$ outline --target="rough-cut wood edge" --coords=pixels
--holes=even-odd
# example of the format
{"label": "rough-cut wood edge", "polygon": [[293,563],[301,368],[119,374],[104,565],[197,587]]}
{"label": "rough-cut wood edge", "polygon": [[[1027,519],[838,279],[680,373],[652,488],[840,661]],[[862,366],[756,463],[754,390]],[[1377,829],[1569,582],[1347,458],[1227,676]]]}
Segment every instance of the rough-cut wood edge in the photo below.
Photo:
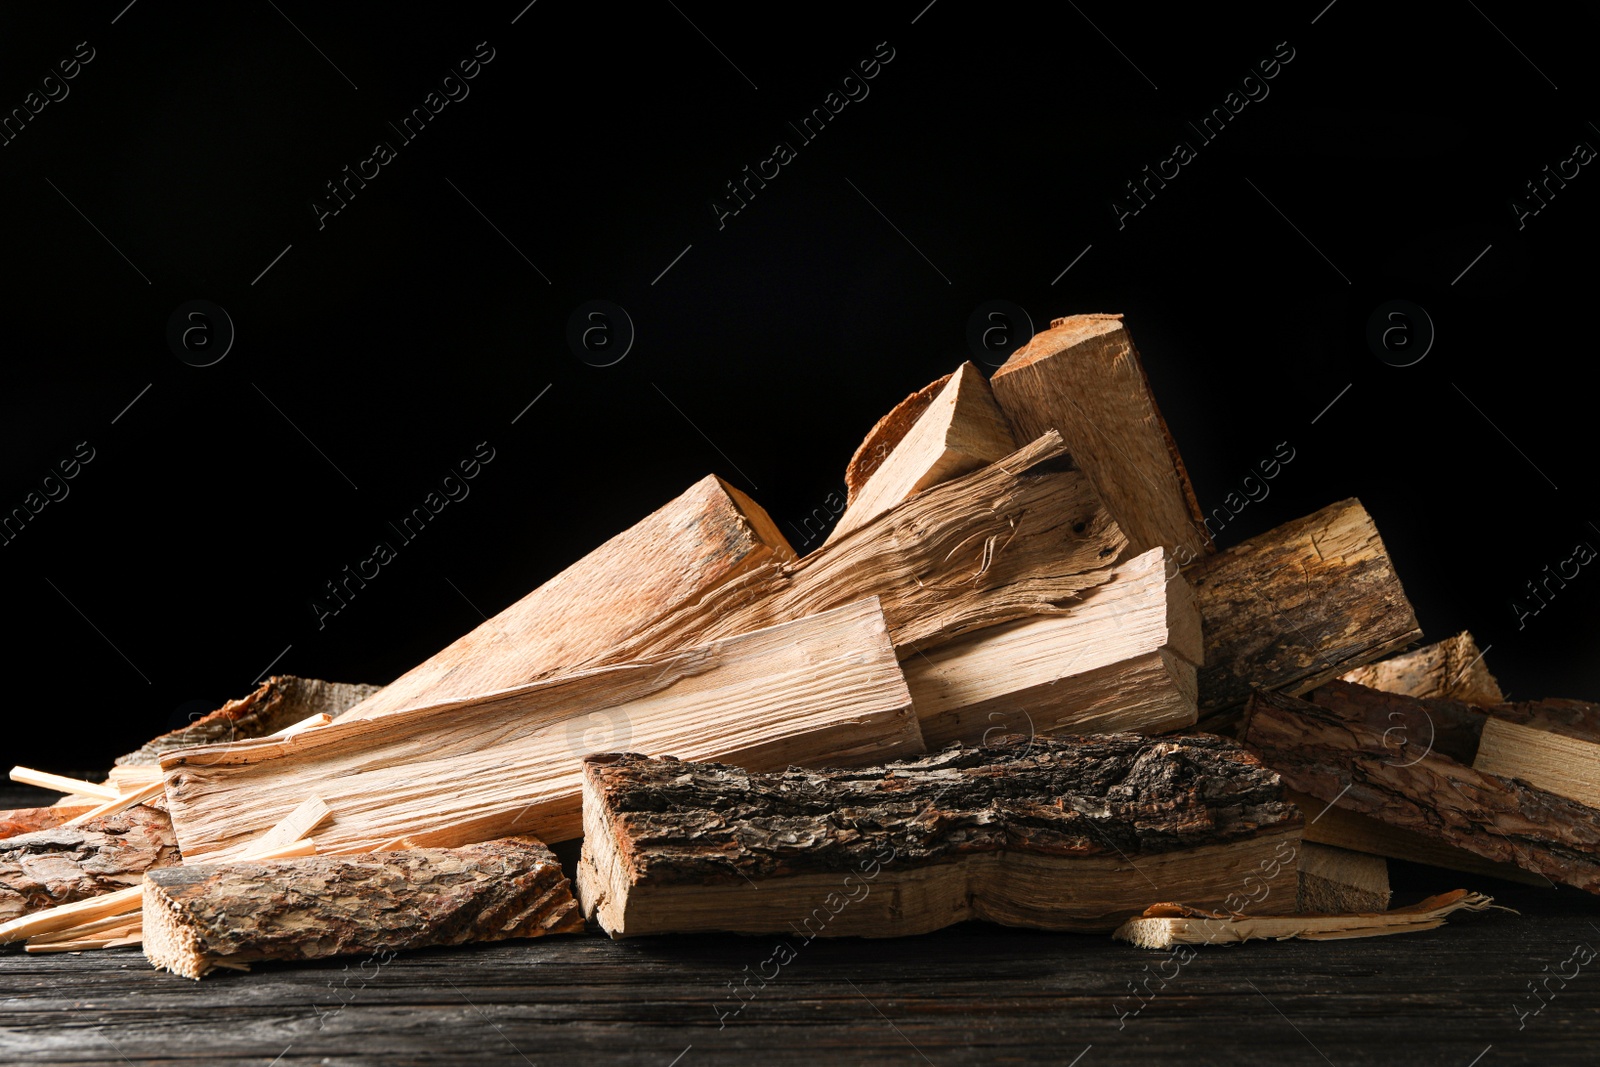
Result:
{"label": "rough-cut wood edge", "polygon": [[1303,840],[1297,860],[1299,879],[1297,912],[1309,914],[1340,914],[1382,912],[1389,909],[1391,893],[1386,860],[1381,857]]}
{"label": "rough-cut wood edge", "polygon": [[846,506],[853,504],[862,487],[931,404],[954,374],[947,374],[907,396],[877,422],[854,452],[846,467],[844,479],[846,488]]}
{"label": "rough-cut wood edge", "polygon": [[151,872],[144,882],[142,915],[145,955],[153,965],[196,980],[217,967],[236,967],[267,959],[303,960],[350,954],[391,953],[413,948],[542,936],[579,931],[584,923],[570,884],[553,853],[534,837],[510,837],[452,849],[416,849],[355,856],[197,865]]}
{"label": "rough-cut wood edge", "polygon": [[1568,798],[1591,807],[1600,808],[1600,745],[1592,738],[1576,738],[1557,731],[1491,717],[1484,721],[1480,743],[1471,765],[1480,772],[1519,779],[1530,785]]}
{"label": "rough-cut wood edge", "polygon": [[1416,697],[1443,697],[1480,705],[1505,703],[1505,698],[1469,631],[1463,631],[1445,640],[1356,668],[1341,676],[1342,680],[1389,692]]}
{"label": "rough-cut wood edge", "polygon": [[1247,707],[1241,735],[1248,747],[1282,775],[1289,788],[1394,825],[1423,832],[1494,861],[1508,862],[1587,892],[1600,894],[1600,811],[1512,779],[1484,774],[1443,755],[1406,743],[1396,745],[1354,711],[1328,708],[1285,695],[1257,691]]}
{"label": "rough-cut wood edge", "polygon": [[1142,917],[1129,920],[1115,931],[1114,937],[1145,949],[1167,949],[1177,945],[1201,945],[1235,943],[1259,939],[1284,940],[1288,939],[1329,940],[1372,937],[1426,931],[1442,926],[1447,916],[1459,911],[1479,912],[1494,905],[1491,897],[1461,889],[1427,898],[1415,905],[1386,912],[1327,915],[1241,916],[1208,911],[1179,904],[1153,904]]}
{"label": "rough-cut wood edge", "polygon": [[116,765],[151,765],[157,763],[162,755],[179,748],[205,744],[214,744],[265,736],[321,713],[337,716],[379,690],[378,686],[348,683],[335,683],[289,675],[270,677],[246,697],[228,701],[221,707],[188,725],[159,736],[134,751],[117,758]]}

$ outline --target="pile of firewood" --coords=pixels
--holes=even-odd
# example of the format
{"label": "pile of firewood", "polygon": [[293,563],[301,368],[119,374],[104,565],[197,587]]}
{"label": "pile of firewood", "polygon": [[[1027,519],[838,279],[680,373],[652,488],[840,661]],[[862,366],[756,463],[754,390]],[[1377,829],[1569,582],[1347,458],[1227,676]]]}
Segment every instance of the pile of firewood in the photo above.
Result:
{"label": "pile of firewood", "polygon": [[[141,945],[152,964],[192,977],[265,959],[298,959],[580,931],[590,919],[612,937],[695,931],[874,937],[917,934],[971,918],[1048,930],[1108,932],[1148,947],[1269,937],[1347,937],[1428,929],[1489,899],[1460,889],[1391,911],[1385,856],[1467,873],[1600,890],[1600,706],[1564,700],[1507,704],[1467,634],[1385,660],[1422,636],[1370,515],[1349,499],[1219,552],[1119,315],[1057,319],[986,381],[971,363],[909,396],[873,428],[845,470],[849,504],[825,544],[799,558],[760,506],[712,475],[385,687],[282,678],[124,756],[101,784],[16,768],[11,777],[68,793],[57,806],[0,813],[0,938],[42,953]],[[573,880],[546,845],[583,838]]]}

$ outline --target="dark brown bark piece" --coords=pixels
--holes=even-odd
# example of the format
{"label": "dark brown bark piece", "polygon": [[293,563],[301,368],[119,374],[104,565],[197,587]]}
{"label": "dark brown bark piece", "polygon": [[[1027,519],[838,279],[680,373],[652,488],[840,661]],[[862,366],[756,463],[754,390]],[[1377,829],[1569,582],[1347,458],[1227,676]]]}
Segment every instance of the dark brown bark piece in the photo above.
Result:
{"label": "dark brown bark piece", "polygon": [[508,837],[454,849],[414,849],[353,856],[193,865],[152,871],[145,881],[143,920],[145,953],[154,965],[197,979],[218,965],[235,967],[265,959],[302,960],[349,954],[390,953],[412,948],[542,936],[577,931],[584,923],[570,885],[553,853],[534,837]]}
{"label": "dark brown bark piece", "polygon": [[0,923],[37,911],[137,885],[146,871],[180,863],[181,857],[167,812],[144,805],[68,828],[58,826],[0,840]]}

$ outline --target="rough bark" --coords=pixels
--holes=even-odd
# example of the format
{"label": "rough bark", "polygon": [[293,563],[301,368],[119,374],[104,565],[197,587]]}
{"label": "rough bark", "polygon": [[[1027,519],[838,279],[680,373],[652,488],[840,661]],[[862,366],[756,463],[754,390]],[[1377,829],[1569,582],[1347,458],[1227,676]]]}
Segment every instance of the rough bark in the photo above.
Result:
{"label": "rough bark", "polygon": [[[1147,877],[1180,885],[1210,900],[1223,900],[1253,871],[1258,856],[1243,845],[1298,841],[1300,813],[1283,799],[1279,780],[1236,744],[1221,738],[1156,739],[1126,733],[1049,738],[1014,738],[988,747],[952,746],[936,754],[871,768],[754,774],[729,766],[613,753],[586,760],[584,852],[578,875],[585,906],[613,935],[690,929],[785,930],[832,890],[849,894],[852,876],[871,883],[861,906],[825,925],[824,933],[887,936],[918,932],[973,917],[1058,929],[1111,929],[1148,895]],[[1294,907],[1292,850],[1264,881],[1287,877],[1274,903],[1281,911]]]}
{"label": "rough bark", "polygon": [[14,809],[0,811],[0,839],[54,828],[79,815],[92,810],[91,806],[58,806]]}
{"label": "rough bark", "polygon": [[1219,714],[1242,705],[1254,687],[1300,694],[1421,637],[1417,622],[1372,520],[1357,500],[1347,499],[1199,561],[1185,571],[1199,602],[1206,642],[1205,664],[1200,672],[1200,729],[1231,729],[1238,716]]}
{"label": "rough bark", "polygon": [[909,431],[954,375],[947,374],[905,398],[876,423],[852,456],[845,469],[846,505],[854,503],[863,486]]}
{"label": "rough bark", "polygon": [[1257,692],[1252,698],[1243,723],[1242,739],[1295,790],[1392,825],[1431,836],[1491,860],[1508,863],[1592,893],[1600,893],[1600,811],[1509,778],[1485,774],[1437,752],[1428,751],[1413,737],[1395,744],[1358,707],[1325,707],[1285,695]]}
{"label": "rough bark", "polygon": [[145,805],[72,828],[57,827],[26,833],[0,840],[0,923],[37,911],[138,885],[146,871],[182,862],[170,820],[165,812]]}
{"label": "rough bark", "polygon": [[1474,704],[1496,704],[1505,702],[1505,698],[1470,633],[1465,631],[1446,640],[1352,670],[1343,675],[1343,680],[1390,692],[1417,697],[1446,697]]}
{"label": "rough bark", "polygon": [[246,697],[227,702],[220,708],[186,726],[157,737],[115,761],[118,766],[155,765],[163,754],[184,747],[215,744],[266,736],[314,715],[324,713],[336,716],[378,691],[378,687],[364,684],[333,683],[294,676],[272,676]]}
{"label": "rough bark", "polygon": [[542,936],[580,930],[584,922],[569,883],[553,853],[534,837],[510,837],[454,849],[419,849],[355,856],[195,865],[152,871],[145,881],[143,913],[144,950],[153,965],[196,979],[218,966],[235,967],[265,959],[302,960],[353,954],[386,954],[413,948]]}

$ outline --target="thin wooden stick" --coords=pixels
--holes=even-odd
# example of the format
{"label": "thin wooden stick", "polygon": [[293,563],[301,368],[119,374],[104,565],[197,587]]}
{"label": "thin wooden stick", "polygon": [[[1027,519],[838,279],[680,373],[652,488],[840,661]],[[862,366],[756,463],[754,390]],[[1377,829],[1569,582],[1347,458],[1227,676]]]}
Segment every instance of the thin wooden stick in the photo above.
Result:
{"label": "thin wooden stick", "polygon": [[115,786],[92,783],[16,765],[10,771],[10,780],[70,795],[94,796],[105,800],[117,800],[123,795]]}
{"label": "thin wooden stick", "polygon": [[90,820],[114,814],[146,802],[164,793],[164,782],[156,781],[128,793],[119,793],[116,798],[75,817],[62,825],[65,827],[76,827]]}
{"label": "thin wooden stick", "polygon": [[334,721],[333,716],[324,712],[307,717],[267,736],[278,738],[285,738],[294,736],[305,731],[327,725]]}

